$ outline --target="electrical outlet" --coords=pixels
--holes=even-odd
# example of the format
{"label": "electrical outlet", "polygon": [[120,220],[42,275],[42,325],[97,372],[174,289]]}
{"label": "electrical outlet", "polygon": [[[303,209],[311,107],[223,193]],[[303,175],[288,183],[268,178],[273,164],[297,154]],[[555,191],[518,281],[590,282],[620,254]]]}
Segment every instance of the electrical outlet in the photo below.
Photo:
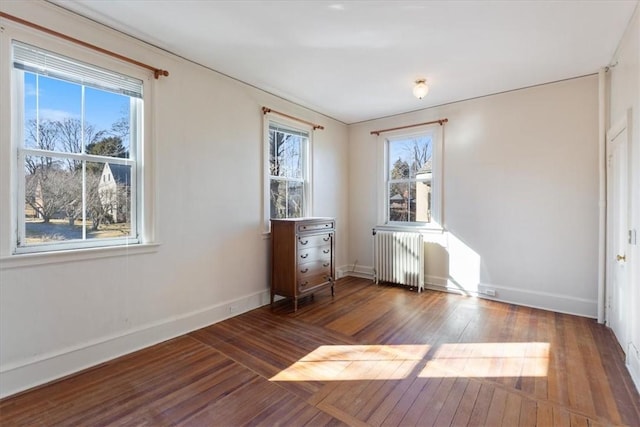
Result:
{"label": "electrical outlet", "polygon": [[489,296],[495,297],[496,295],[496,291],[492,289],[485,289],[483,293]]}
{"label": "electrical outlet", "polygon": [[229,305],[228,308],[229,313],[233,313],[237,312],[238,307],[235,305]]}

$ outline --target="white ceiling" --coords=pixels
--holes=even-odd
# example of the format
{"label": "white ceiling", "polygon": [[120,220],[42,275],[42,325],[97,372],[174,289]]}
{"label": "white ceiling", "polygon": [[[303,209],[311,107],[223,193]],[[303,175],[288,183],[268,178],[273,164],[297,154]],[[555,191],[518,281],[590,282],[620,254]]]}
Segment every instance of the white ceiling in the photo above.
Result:
{"label": "white ceiling", "polygon": [[[353,123],[475,97],[594,73],[609,63],[637,4],[638,0],[490,1],[356,1],[349,0],[315,1],[111,0],[50,0],[56,4],[205,66],[346,123]],[[426,78],[430,86],[430,93],[422,101],[413,97],[412,88],[417,78]]]}

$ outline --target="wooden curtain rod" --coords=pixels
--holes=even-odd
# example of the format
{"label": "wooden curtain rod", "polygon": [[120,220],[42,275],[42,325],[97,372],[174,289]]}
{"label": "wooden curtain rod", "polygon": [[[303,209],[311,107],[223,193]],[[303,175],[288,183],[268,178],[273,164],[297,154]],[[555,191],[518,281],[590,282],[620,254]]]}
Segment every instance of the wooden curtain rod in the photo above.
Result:
{"label": "wooden curtain rod", "polygon": [[409,128],[427,125],[434,124],[439,124],[442,126],[443,124],[448,122],[448,118],[443,118],[445,119],[441,119],[433,121],[428,122],[409,125],[398,127],[380,130],[372,131],[370,133],[371,135],[375,135],[379,136],[382,133]]}
{"label": "wooden curtain rod", "polygon": [[10,20],[53,36],[78,44],[82,46],[116,58],[149,70],[153,71],[155,79],[157,79],[161,76],[169,76],[169,72],[166,70],[162,70],[116,53],[88,43],[83,41],[66,35],[23,19],[8,14],[0,11],[0,17]]}
{"label": "wooden curtain rod", "polygon": [[321,125],[315,124],[311,122],[280,112],[271,109],[263,106],[262,108],[263,114],[271,113],[279,115],[299,122],[312,126],[313,130],[319,129],[322,130],[325,128]]}

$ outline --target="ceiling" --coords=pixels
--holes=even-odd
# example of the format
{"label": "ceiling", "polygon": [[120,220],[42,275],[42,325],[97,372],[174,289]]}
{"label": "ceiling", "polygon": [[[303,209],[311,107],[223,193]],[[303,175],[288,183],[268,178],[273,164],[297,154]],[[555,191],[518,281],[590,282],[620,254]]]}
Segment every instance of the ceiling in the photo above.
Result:
{"label": "ceiling", "polygon": [[[58,5],[236,79],[346,123],[353,123],[495,93],[596,73],[600,67],[608,65],[638,2],[634,0],[548,1],[361,1],[345,0],[319,1],[125,0],[49,0]],[[428,95],[420,101],[411,94],[414,81],[426,77],[430,88]]]}

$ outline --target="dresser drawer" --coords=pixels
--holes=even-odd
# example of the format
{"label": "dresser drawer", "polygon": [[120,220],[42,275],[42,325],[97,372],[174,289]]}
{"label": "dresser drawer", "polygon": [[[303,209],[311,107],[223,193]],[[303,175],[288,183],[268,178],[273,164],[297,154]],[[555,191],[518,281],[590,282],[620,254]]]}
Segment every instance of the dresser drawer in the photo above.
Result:
{"label": "dresser drawer", "polygon": [[331,271],[331,262],[330,258],[325,260],[319,260],[310,262],[300,263],[297,266],[297,274],[300,279],[310,276],[318,274],[323,273],[330,275]]}
{"label": "dresser drawer", "polygon": [[330,281],[331,277],[329,272],[325,272],[298,278],[297,283],[299,292],[304,292],[308,291],[316,286],[325,284]]}
{"label": "dresser drawer", "polygon": [[299,250],[306,248],[322,246],[330,246],[331,241],[334,233],[323,233],[321,234],[306,236],[298,236],[297,241],[297,246]]}
{"label": "dresser drawer", "polygon": [[334,228],[334,222],[329,220],[328,221],[322,222],[302,224],[298,225],[298,232],[313,232],[323,230],[328,230]]}
{"label": "dresser drawer", "polygon": [[321,246],[306,247],[303,249],[298,249],[297,262],[300,263],[309,262],[319,260],[326,260],[330,261],[331,257],[331,246],[328,244]]}

